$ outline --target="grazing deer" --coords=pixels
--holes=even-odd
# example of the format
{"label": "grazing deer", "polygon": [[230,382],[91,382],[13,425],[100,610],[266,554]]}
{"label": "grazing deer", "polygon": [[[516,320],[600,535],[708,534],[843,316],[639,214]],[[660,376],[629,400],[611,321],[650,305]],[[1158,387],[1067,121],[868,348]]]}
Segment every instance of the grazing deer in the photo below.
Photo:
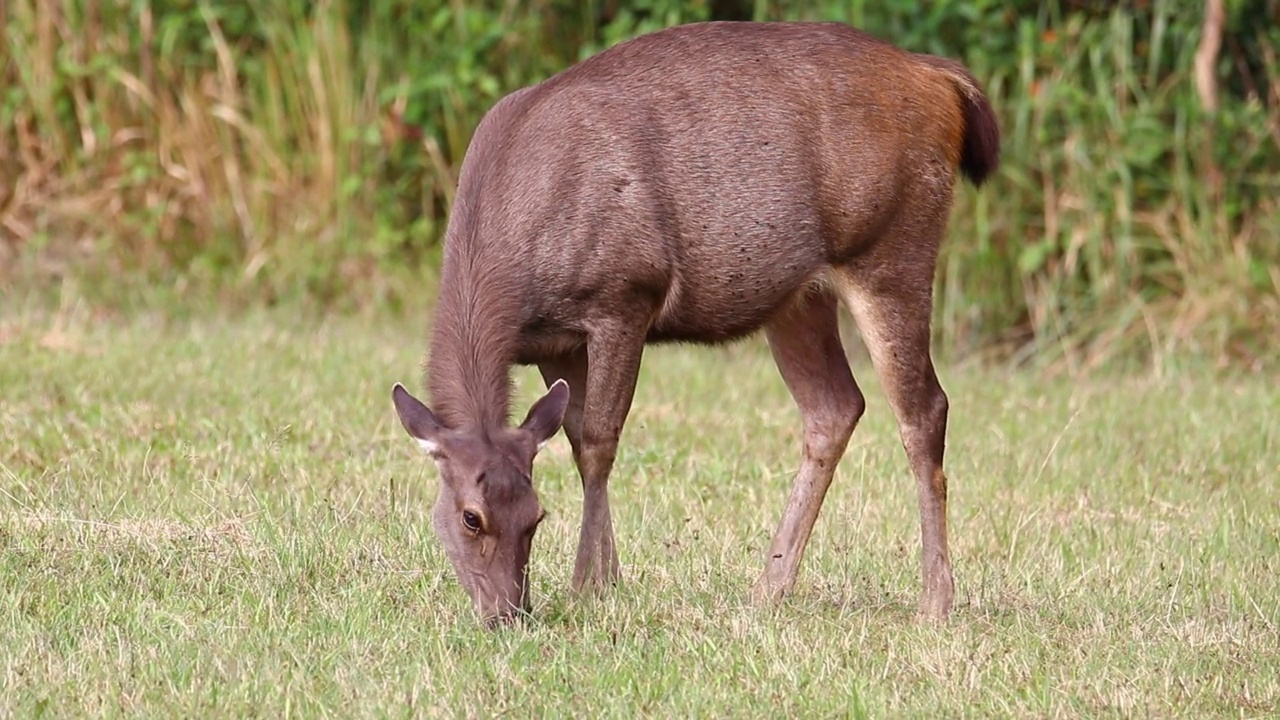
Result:
{"label": "grazing deer", "polygon": [[[840,301],[851,311],[889,398],[918,489],[922,534],[922,616],[943,619],[952,607],[954,591],[946,528],[947,479],[942,471],[948,402],[932,364],[930,322],[933,275],[958,172],[978,186],[998,166],[999,132],[991,106],[969,71],[952,60],[907,52],[839,23],[711,23],[678,26],[626,41],[498,102],[479,123],[464,160],[449,226],[426,373],[431,409],[396,384],[392,398],[403,426],[438,463],[441,483],[433,524],[464,587],[489,625],[530,609],[527,567],[533,535],[544,514],[530,476],[537,450],[563,425],[584,487],[583,512],[572,587],[575,592],[606,586],[620,576],[607,487],[646,344],[663,342],[725,343],[764,329],[777,368],[802,414],[804,455],[753,596],[764,602],[790,592],[823,498],[866,404],[841,346],[837,316]],[[518,427],[509,425],[510,367],[536,363],[549,388]]]}

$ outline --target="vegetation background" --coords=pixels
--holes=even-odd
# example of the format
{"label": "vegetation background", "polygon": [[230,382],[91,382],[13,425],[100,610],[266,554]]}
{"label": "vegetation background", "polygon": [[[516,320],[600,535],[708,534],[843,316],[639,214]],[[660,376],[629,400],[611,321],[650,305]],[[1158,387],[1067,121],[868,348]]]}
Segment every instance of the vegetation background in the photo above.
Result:
{"label": "vegetation background", "polygon": [[238,4],[192,0],[0,0],[0,286],[7,292],[68,288],[107,306],[143,299],[211,298],[228,307],[288,302],[319,309],[396,309],[429,296],[459,163],[480,115],[506,92],[541,79],[611,44],[662,26],[709,19],[812,19],[848,21],[907,48],[961,58],[985,85],[1003,122],[1003,168],[987,188],[961,188],[938,278],[937,330],[944,353],[994,352],[1081,367],[1119,358],[1155,361],[1188,354],[1235,367],[1262,367],[1277,348],[1280,276],[1280,0],[1140,0],[1116,3],[1081,0],[943,0],[922,5],[904,0],[589,0],[379,0],[250,0]]}
{"label": "vegetation background", "polygon": [[[217,717],[758,716],[765,707],[796,717],[1275,717],[1280,703],[1280,413],[1280,389],[1264,369],[1280,366],[1280,0],[936,0],[696,0],[376,0],[0,0],[0,717]],[[847,20],[902,46],[963,59],[984,83],[1004,127],[1003,168],[980,192],[961,184],[937,281],[937,350],[956,359],[940,369],[952,402],[947,446],[956,621],[938,627],[911,621],[919,586],[916,492],[883,391],[863,357],[854,360],[869,405],[824,503],[795,596],[777,608],[752,607],[746,598],[790,489],[804,428],[761,340],[712,352],[676,346],[648,352],[610,489],[625,578],[620,591],[583,603],[568,594],[582,495],[566,439],[558,435],[537,460],[538,493],[551,512],[534,545],[534,620],[509,633],[484,632],[430,528],[436,476],[399,428],[386,393],[393,379],[414,383],[458,166],[477,120],[502,95],[639,32],[709,18]],[[544,389],[535,369],[514,372],[519,410]]]}

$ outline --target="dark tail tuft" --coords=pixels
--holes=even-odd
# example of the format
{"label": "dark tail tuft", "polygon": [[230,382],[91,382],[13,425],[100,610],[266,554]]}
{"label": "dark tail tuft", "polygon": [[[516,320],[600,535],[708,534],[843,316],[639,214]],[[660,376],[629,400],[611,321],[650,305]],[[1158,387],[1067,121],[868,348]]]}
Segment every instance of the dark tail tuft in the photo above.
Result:
{"label": "dark tail tuft", "polygon": [[1000,131],[996,116],[981,86],[965,66],[951,59],[925,55],[926,61],[947,73],[952,80],[961,103],[965,126],[960,164],[961,171],[975,186],[979,186],[998,168],[1000,151]]}
{"label": "dark tail tuft", "polygon": [[965,133],[960,167],[965,176],[976,186],[980,186],[987,177],[998,168],[1000,151],[1000,133],[997,120],[989,101],[975,81],[970,91],[962,90],[960,94],[965,118]]}

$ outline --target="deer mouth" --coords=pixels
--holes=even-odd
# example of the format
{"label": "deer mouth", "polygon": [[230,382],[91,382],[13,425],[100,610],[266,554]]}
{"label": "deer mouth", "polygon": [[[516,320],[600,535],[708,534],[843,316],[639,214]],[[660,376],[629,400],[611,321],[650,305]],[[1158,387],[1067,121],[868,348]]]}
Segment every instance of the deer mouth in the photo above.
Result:
{"label": "deer mouth", "polygon": [[514,624],[518,620],[529,618],[531,611],[531,606],[526,588],[512,595],[504,595],[493,591],[493,583],[485,576],[478,573],[471,573],[470,577],[472,584],[470,588],[475,609],[484,625],[490,629]]}

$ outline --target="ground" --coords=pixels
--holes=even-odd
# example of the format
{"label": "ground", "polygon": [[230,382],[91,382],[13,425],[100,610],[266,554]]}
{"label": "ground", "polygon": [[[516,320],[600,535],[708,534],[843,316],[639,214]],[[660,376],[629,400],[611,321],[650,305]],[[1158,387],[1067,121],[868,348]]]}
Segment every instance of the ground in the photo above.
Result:
{"label": "ground", "polygon": [[[912,620],[919,585],[917,500],[891,414],[870,368],[856,367],[871,406],[849,447],[814,533],[795,595],[773,610],[751,607],[748,597],[798,461],[799,419],[759,340],[717,350],[671,347],[650,351],[611,485],[624,582],[603,600],[573,601],[567,592],[582,495],[561,434],[536,463],[536,483],[550,514],[534,542],[534,621],[496,634],[480,629],[428,526],[436,474],[398,426],[389,398],[394,381],[418,390],[426,318],[304,318],[288,313],[98,316],[81,309],[49,314],[15,304],[0,310],[0,707],[2,715],[369,716],[809,716],[894,717],[1269,716],[1280,703],[1280,388],[1266,378],[1170,366],[1134,374],[1055,375],[943,362],[940,374],[952,400],[948,462],[957,602],[951,622],[935,627]],[[520,370],[516,406],[520,416],[539,389],[532,371]]]}

